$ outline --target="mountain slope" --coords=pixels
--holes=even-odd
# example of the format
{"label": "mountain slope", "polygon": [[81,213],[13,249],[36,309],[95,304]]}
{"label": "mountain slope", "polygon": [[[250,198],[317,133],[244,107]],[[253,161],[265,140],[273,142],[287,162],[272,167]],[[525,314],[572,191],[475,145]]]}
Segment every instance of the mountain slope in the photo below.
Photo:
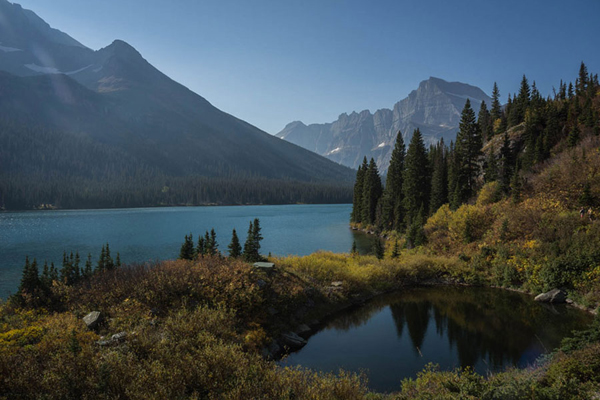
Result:
{"label": "mountain slope", "polygon": [[404,140],[408,143],[415,128],[419,128],[426,142],[432,144],[443,138],[448,143],[455,138],[460,118],[466,99],[470,99],[477,114],[482,100],[489,105],[492,101],[483,91],[476,87],[457,82],[449,82],[432,77],[425,81],[421,82],[417,90],[411,92],[408,97],[395,104],[393,109],[381,109],[372,114],[367,110],[357,113],[341,114],[334,123],[306,125],[298,121],[290,123],[276,136],[308,149],[349,167],[358,168],[364,156],[373,157],[383,170],[387,170],[398,130],[402,132]]}
{"label": "mountain slope", "polygon": [[[132,47],[119,39],[99,51],[90,50],[65,34],[51,28],[35,14],[5,0],[0,0],[0,17],[10,23],[0,25],[0,70],[7,71],[0,74],[0,119],[5,124],[19,126],[18,130],[30,132],[32,127],[43,127],[50,132],[60,132],[107,146],[114,151],[136,161],[143,170],[151,166],[157,176],[227,179],[231,180],[256,179],[278,180],[269,184],[286,186],[293,181],[320,185],[329,184],[336,193],[340,187],[346,187],[345,201],[349,201],[354,174],[351,170],[267,133],[214,107],[205,99],[163,74],[149,63]],[[4,167],[4,173],[18,174],[22,172],[15,163],[10,172]],[[289,195],[287,202],[302,201]],[[67,148],[63,157],[72,157]],[[15,151],[28,151],[24,148]]]}

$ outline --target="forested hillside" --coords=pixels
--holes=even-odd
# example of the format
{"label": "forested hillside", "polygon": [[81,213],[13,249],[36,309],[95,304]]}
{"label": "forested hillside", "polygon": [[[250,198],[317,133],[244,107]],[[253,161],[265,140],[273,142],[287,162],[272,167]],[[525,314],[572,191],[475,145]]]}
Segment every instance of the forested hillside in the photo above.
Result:
{"label": "forested hillside", "polygon": [[119,207],[216,204],[337,203],[350,201],[353,171],[299,147],[274,137],[246,122],[216,108],[209,101],[168,77],[152,65],[135,49],[120,39],[97,51],[89,49],[64,33],[52,28],[34,13],[6,0],[0,0],[0,88],[0,209]]}
{"label": "forested hillside", "polygon": [[53,130],[43,126],[29,126],[3,119],[0,124],[0,209],[67,208],[97,208],[224,204],[342,203],[350,201],[351,190],[346,183],[304,181],[263,177],[251,171],[236,170],[225,164],[212,165],[216,176],[182,175],[161,168],[159,160],[155,162],[107,144],[97,142],[84,135],[76,135]]}
{"label": "forested hillside", "polygon": [[421,247],[426,251],[438,254],[459,256],[498,285],[524,288],[533,292],[558,287],[568,288],[586,304],[593,305],[600,301],[597,266],[600,261],[598,223],[600,200],[600,87],[597,75],[589,73],[582,62],[575,84],[561,82],[553,98],[543,99],[533,84],[523,77],[518,94],[510,96],[507,106],[501,109],[498,99],[498,88],[494,87],[494,101],[489,112],[484,106],[477,119],[468,102],[463,110],[458,138],[447,147],[443,142],[426,150],[418,130],[406,149],[399,134],[384,190],[374,161],[364,163],[357,173],[352,218],[353,226],[389,236],[395,249]]}

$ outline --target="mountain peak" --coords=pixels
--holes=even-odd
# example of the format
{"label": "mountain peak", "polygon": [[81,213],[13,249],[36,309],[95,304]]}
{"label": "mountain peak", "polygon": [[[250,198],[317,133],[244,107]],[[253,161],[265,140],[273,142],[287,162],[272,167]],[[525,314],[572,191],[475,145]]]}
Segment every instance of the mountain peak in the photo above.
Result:
{"label": "mountain peak", "polygon": [[123,40],[118,39],[113,41],[110,45],[103,49],[105,50],[109,50],[113,52],[113,54],[119,55],[128,56],[142,57],[140,53],[132,46]]}

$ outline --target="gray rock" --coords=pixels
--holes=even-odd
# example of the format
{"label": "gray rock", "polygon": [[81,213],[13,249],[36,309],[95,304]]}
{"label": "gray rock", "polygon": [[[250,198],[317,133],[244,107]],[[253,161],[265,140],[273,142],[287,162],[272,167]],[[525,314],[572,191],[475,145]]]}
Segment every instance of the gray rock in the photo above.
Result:
{"label": "gray rock", "polygon": [[282,338],[283,343],[291,349],[298,349],[304,346],[308,342],[301,337],[295,333],[293,332],[289,332],[282,334],[281,338]]}
{"label": "gray rock", "polygon": [[260,289],[264,289],[267,285],[266,281],[265,281],[261,279],[260,278],[257,282],[257,284]]}
{"label": "gray rock", "polygon": [[89,329],[93,330],[97,328],[103,322],[104,318],[101,312],[97,311],[94,311],[83,317],[83,320],[88,328]]}
{"label": "gray rock", "polygon": [[567,299],[567,293],[560,289],[553,289],[553,290],[540,294],[533,299],[538,302],[555,303],[565,303]]}
{"label": "gray rock", "polygon": [[312,330],[308,325],[304,324],[302,324],[296,329],[296,333],[300,336],[304,338],[307,338],[310,334],[312,331]]}
{"label": "gray rock", "polygon": [[341,281],[333,281],[331,284],[332,287],[341,287],[343,284],[343,282]]}
{"label": "gray rock", "polygon": [[102,347],[114,345],[124,341],[128,335],[128,333],[123,331],[112,335],[109,340],[104,338],[106,337],[101,337],[101,340],[100,340],[96,342],[98,345]]}
{"label": "gray rock", "polygon": [[123,332],[125,331],[114,334],[111,336],[111,340],[118,342],[125,340],[125,339],[128,335],[127,332]]}

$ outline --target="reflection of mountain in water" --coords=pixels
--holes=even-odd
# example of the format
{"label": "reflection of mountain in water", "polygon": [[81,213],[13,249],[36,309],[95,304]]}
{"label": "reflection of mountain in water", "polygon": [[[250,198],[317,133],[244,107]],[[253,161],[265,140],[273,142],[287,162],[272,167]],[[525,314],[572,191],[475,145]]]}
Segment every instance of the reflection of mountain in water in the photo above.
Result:
{"label": "reflection of mountain in water", "polygon": [[367,324],[370,318],[389,305],[399,339],[407,331],[415,352],[427,352],[427,335],[437,334],[441,338],[446,337],[451,348],[456,347],[461,367],[474,366],[480,359],[488,363],[491,370],[497,370],[508,364],[523,365],[531,361],[544,352],[559,345],[561,338],[569,334],[573,326],[582,325],[581,315],[563,307],[550,311],[522,294],[481,288],[436,287],[432,288],[412,289],[405,292],[380,297],[360,308],[345,313],[330,323],[330,327],[346,330]]}

